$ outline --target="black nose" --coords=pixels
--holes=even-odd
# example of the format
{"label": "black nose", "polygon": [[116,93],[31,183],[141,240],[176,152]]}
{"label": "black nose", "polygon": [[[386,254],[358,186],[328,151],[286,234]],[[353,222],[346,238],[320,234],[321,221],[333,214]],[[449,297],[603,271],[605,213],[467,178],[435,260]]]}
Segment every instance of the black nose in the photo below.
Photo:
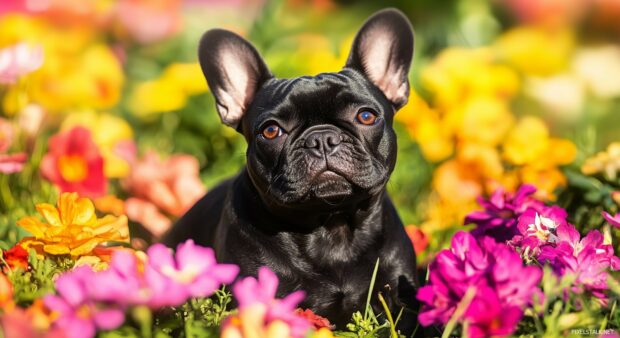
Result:
{"label": "black nose", "polygon": [[334,153],[337,149],[341,141],[341,136],[336,131],[332,130],[317,130],[308,134],[305,140],[304,146],[309,149],[314,156],[322,157],[324,153],[326,155],[330,155]]}

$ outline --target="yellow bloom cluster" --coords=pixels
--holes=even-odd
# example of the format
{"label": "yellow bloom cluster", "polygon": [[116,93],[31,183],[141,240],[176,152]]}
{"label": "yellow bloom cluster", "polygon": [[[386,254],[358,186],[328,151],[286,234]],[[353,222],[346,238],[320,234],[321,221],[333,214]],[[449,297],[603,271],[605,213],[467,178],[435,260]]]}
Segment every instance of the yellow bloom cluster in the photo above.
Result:
{"label": "yellow bloom cluster", "polygon": [[[512,31],[503,36],[495,46],[468,49],[459,47],[447,49],[421,71],[421,84],[430,95],[429,104],[416,93],[412,91],[409,103],[396,117],[418,143],[425,158],[439,165],[433,173],[432,186],[433,190],[427,206],[427,223],[421,226],[426,230],[440,229],[461,223],[464,216],[476,206],[475,199],[481,194],[488,193],[501,186],[513,191],[519,184],[528,183],[537,185],[539,198],[554,199],[554,190],[567,182],[558,167],[572,162],[576,155],[576,146],[568,140],[553,138],[543,119],[535,116],[516,117],[510,105],[521,89],[520,70],[516,63],[520,60],[519,51],[505,50],[502,46],[515,44],[502,41],[517,39],[523,44],[542,44],[543,38],[530,31],[520,32]],[[550,55],[547,69],[526,70],[541,73],[553,71],[562,57]],[[556,41],[563,45],[569,42]],[[534,34],[529,40],[527,34]]]}
{"label": "yellow bloom cluster", "polygon": [[614,142],[609,144],[606,151],[600,152],[585,161],[581,168],[582,172],[587,175],[592,175],[600,173],[603,173],[607,179],[615,180],[620,172],[620,142]]}
{"label": "yellow bloom cluster", "polygon": [[123,215],[119,217],[108,215],[102,218],[97,218],[93,204],[89,199],[78,197],[77,193],[62,193],[57,203],[57,207],[46,203],[36,205],[37,211],[44,218],[44,222],[35,216],[28,216],[19,220],[17,224],[32,234],[34,237],[24,237],[19,244],[26,249],[33,248],[41,255],[69,255],[74,259],[84,256],[97,256],[96,247],[101,244],[108,241],[129,242],[128,218]]}
{"label": "yellow bloom cluster", "polygon": [[29,76],[29,84],[26,89],[21,86],[14,86],[4,96],[3,108],[6,113],[17,113],[28,103],[34,101],[53,113],[75,108],[90,107],[95,109],[108,108],[118,103],[124,81],[124,76],[119,60],[110,47],[99,38],[95,28],[87,25],[76,27],[55,25],[41,18],[16,14],[3,16],[0,26],[0,47],[22,42],[42,45],[44,52],[44,62],[41,68]]}
{"label": "yellow bloom cluster", "polygon": [[195,95],[206,92],[208,88],[200,67],[199,63],[173,63],[167,67],[159,78],[138,84],[134,89],[131,95],[129,103],[130,108],[135,115],[142,118],[147,118],[155,114],[181,109],[185,106],[189,96]]}

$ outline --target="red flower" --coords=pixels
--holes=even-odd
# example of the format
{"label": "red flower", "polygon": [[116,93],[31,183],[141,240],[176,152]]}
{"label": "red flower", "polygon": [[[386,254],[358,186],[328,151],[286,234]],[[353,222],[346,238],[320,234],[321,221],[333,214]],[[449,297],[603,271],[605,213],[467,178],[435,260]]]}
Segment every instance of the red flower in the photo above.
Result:
{"label": "red flower", "polygon": [[406,232],[413,244],[415,253],[419,255],[421,253],[428,247],[429,240],[425,233],[423,232],[417,227],[413,225],[405,227]]}
{"label": "red flower", "polygon": [[89,197],[98,197],[104,195],[108,184],[104,175],[104,160],[97,146],[92,139],[89,130],[78,126],[64,133],[58,134],[49,139],[49,151],[44,157],[41,164],[41,171],[44,177],[60,188],[61,192],[77,192],[80,196]]}
{"label": "red flower", "polygon": [[28,270],[28,258],[29,254],[23,247],[19,245],[14,245],[11,249],[3,251],[2,256],[4,260],[8,265],[9,268],[15,270],[13,269],[19,268],[23,270]]}
{"label": "red flower", "polygon": [[299,316],[306,319],[313,325],[315,329],[326,328],[331,329],[332,327],[331,322],[330,324],[329,320],[314,313],[312,310],[308,309],[303,310],[299,308],[295,310],[295,313]]}

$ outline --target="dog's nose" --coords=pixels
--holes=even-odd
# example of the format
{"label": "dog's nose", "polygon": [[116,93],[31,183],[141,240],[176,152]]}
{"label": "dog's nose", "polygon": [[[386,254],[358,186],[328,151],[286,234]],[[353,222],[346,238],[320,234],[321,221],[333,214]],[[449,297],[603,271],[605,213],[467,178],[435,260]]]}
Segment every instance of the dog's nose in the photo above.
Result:
{"label": "dog's nose", "polygon": [[338,147],[342,140],[340,135],[336,131],[330,130],[317,130],[308,134],[305,140],[304,146],[309,149],[310,149],[313,154],[319,157],[323,157],[323,154],[330,155],[334,153]]}

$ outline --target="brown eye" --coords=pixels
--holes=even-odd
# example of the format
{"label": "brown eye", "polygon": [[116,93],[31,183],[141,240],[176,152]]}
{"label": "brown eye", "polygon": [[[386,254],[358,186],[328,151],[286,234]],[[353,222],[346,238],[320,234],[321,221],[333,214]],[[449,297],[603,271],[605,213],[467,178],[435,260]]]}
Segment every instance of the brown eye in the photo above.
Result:
{"label": "brown eye", "polygon": [[267,139],[271,140],[276,138],[282,135],[282,130],[279,126],[275,124],[271,124],[264,128],[262,132],[262,136]]}
{"label": "brown eye", "polygon": [[367,110],[362,110],[357,114],[356,118],[358,122],[364,125],[374,125],[377,121],[377,116],[374,112]]}

